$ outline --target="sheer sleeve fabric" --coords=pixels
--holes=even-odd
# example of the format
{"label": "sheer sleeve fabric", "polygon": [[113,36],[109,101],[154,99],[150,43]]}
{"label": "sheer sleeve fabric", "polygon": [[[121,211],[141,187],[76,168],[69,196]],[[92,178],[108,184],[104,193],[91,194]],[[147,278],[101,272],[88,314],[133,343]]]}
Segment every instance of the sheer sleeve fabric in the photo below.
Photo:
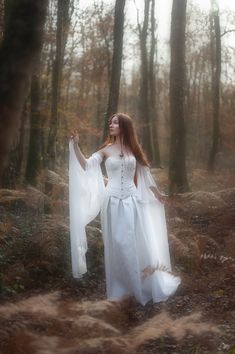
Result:
{"label": "sheer sleeve fabric", "polygon": [[156,183],[152,175],[148,166],[144,166],[137,162],[137,193],[139,200],[143,203],[156,202],[157,200],[153,192],[152,192],[150,187],[154,187],[155,188],[160,192]]}
{"label": "sheer sleeve fabric", "polygon": [[152,259],[152,264],[155,264],[157,266],[162,266],[166,267],[171,272],[171,266],[169,250],[166,221],[164,205],[156,198],[150,187],[153,186],[158,189],[158,188],[151,173],[149,168],[138,163],[137,164],[137,195],[139,202],[142,207],[142,212],[144,228],[147,230],[148,238],[148,244]]}
{"label": "sheer sleeve fabric", "polygon": [[70,219],[70,235],[71,247],[72,269],[73,276],[76,278],[80,278],[87,270],[86,260],[87,242],[85,227],[88,223],[96,217],[99,212],[105,196],[105,187],[101,170],[100,165],[102,161],[102,157],[100,153],[96,152],[91,157],[86,160],[85,171],[81,166],[77,158],[74,150],[73,141],[70,141],[69,146],[69,197]]}

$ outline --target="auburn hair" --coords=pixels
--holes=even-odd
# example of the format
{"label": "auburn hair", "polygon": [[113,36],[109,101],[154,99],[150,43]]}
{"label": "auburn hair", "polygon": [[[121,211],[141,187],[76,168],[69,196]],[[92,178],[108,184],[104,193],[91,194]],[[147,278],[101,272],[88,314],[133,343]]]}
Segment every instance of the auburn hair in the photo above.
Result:
{"label": "auburn hair", "polygon": [[[129,148],[139,163],[145,166],[149,166],[149,164],[144,152],[143,151],[138,140],[136,132],[132,118],[128,115],[123,113],[116,113],[111,116],[109,120],[109,124],[110,124],[113,118],[116,117],[118,118],[120,133],[120,140],[124,147],[125,147]],[[108,133],[107,137],[101,148],[113,143],[116,141],[116,137],[112,136]]]}

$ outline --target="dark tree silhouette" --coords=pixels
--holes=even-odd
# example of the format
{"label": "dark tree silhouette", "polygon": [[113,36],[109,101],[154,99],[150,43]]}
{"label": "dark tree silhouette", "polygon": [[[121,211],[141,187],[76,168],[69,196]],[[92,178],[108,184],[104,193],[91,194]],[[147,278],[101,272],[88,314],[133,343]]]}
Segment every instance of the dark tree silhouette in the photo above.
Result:
{"label": "dark tree silhouette", "polygon": [[209,157],[208,164],[208,168],[210,171],[214,170],[215,162],[216,155],[219,149],[220,135],[220,125],[219,121],[220,113],[220,89],[221,67],[221,36],[220,23],[219,8],[216,0],[211,0],[211,42],[212,70],[212,90],[213,112],[213,119],[212,142]]}
{"label": "dark tree silhouette", "polygon": [[149,20],[149,16],[150,0],[145,0],[144,15],[143,25],[141,26],[138,20],[138,27],[139,31],[140,45],[141,65],[140,70],[140,85],[138,106],[139,116],[139,122],[140,120],[142,135],[141,133],[143,147],[151,161],[153,160],[153,154],[151,140],[151,127],[150,120],[149,97],[149,86],[148,73],[149,75],[148,66],[148,61],[147,40]]}
{"label": "dark tree silhouette", "polygon": [[152,149],[152,164],[155,166],[161,166],[160,158],[160,154],[158,134],[158,125],[157,127],[158,119],[158,114],[156,98],[157,97],[156,90],[156,70],[155,66],[156,48],[156,33],[155,35],[156,30],[155,7],[155,0],[151,0],[151,44],[149,58],[149,104],[150,126],[150,133]]}
{"label": "dark tree silhouette", "polygon": [[[144,13],[144,17],[142,25],[140,24],[139,17],[139,11],[137,8],[137,19],[140,47],[140,86],[138,100],[138,118],[141,129],[141,141],[151,163],[155,166],[160,166],[160,156],[158,139],[157,128],[157,118],[156,95],[156,79],[155,68],[156,46],[156,37],[155,0],[145,0]],[[148,38],[148,33],[150,29],[150,38]],[[148,51],[149,46],[150,50]]]}
{"label": "dark tree silhouette", "polygon": [[124,14],[125,0],[116,0],[115,7],[114,28],[113,35],[114,39],[113,44],[113,49],[112,68],[110,86],[108,104],[107,110],[105,116],[104,135],[104,139],[107,133],[108,127],[108,120],[111,115],[117,112],[118,108],[119,95],[120,85],[121,71],[122,57],[123,43],[124,21]]}
{"label": "dark tree silhouette", "polygon": [[52,89],[51,112],[51,118],[47,149],[48,159],[47,164],[50,169],[54,170],[55,166],[56,156],[56,144],[57,132],[59,121],[59,112],[58,107],[60,102],[61,80],[65,48],[67,37],[67,33],[69,21],[69,10],[70,0],[57,0],[57,18],[56,41],[56,49],[55,58],[53,63],[52,74]]}
{"label": "dark tree silhouette", "polygon": [[40,168],[41,162],[42,151],[41,146],[41,137],[40,126],[41,128],[40,119],[40,83],[39,78],[37,73],[34,73],[32,77],[31,84],[31,92],[30,97],[31,101],[30,114],[30,131],[29,146],[27,162],[26,173],[26,181],[33,185],[36,185],[36,178]]}
{"label": "dark tree silhouette", "polygon": [[3,36],[4,22],[4,0],[0,0],[0,41],[1,41]]}
{"label": "dark tree silhouette", "polygon": [[170,152],[169,175],[169,185],[170,193],[177,192],[184,192],[189,190],[188,184],[185,158],[186,160],[185,125],[184,116],[186,71],[185,60],[185,36],[186,14],[186,10],[187,0],[173,0],[171,27],[171,39],[170,37],[171,53],[170,80],[170,123],[171,129]]}
{"label": "dark tree silhouette", "polygon": [[16,1],[6,1],[7,13],[4,26],[4,35],[0,49],[0,144],[0,176],[2,175],[3,169],[6,163],[7,157],[15,137],[16,133],[19,128],[21,113],[30,88],[30,79],[34,69],[34,65],[39,56],[42,45],[42,38],[44,23],[46,16],[47,0],[42,0],[38,1],[32,0],[18,0]]}

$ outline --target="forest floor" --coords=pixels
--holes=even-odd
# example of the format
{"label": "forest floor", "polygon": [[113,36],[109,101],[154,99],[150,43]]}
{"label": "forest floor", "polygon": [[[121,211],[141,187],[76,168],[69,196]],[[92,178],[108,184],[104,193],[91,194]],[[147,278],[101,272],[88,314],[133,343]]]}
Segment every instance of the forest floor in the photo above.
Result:
{"label": "forest floor", "polygon": [[[203,170],[195,170],[189,177],[193,192],[172,197],[166,205],[167,220],[172,261],[174,270],[181,276],[182,282],[175,295],[165,302],[143,306],[128,298],[119,303],[105,301],[105,283],[102,240],[99,219],[95,220],[87,227],[89,247],[87,256],[88,264],[88,272],[80,281],[71,278],[68,215],[67,184],[59,175],[51,174],[50,181],[54,183],[50,198],[32,187],[16,190],[0,190],[0,290],[1,294],[0,313],[0,354],[66,353],[71,354],[125,353],[152,354],[235,354],[235,284],[234,277],[235,243],[235,173],[220,170],[212,175]],[[166,188],[167,178],[164,170],[153,170],[162,189]]]}

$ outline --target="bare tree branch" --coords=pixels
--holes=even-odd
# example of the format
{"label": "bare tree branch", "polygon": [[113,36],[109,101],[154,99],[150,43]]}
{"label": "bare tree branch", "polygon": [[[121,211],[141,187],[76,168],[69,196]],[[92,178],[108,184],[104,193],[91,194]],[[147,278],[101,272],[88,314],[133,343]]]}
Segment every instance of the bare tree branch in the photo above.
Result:
{"label": "bare tree branch", "polygon": [[230,29],[232,30],[226,30],[219,36],[222,37],[228,33],[235,32],[235,29]]}

